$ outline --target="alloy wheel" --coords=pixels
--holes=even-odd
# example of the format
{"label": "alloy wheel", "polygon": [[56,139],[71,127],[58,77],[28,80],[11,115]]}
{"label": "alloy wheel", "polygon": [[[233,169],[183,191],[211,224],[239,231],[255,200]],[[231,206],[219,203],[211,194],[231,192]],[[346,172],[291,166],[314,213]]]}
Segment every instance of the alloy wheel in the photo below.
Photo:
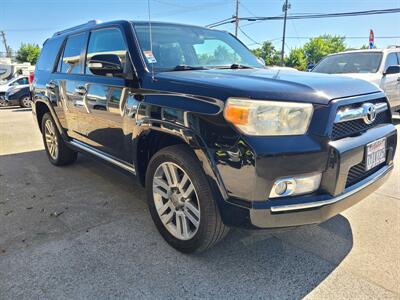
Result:
{"label": "alloy wheel", "polygon": [[189,240],[195,235],[198,230],[200,223],[200,206],[198,197],[194,185],[186,172],[176,164],[171,162],[165,162],[158,166],[153,178],[153,197],[156,209],[162,223],[171,234],[178,239],[183,240]]}
{"label": "alloy wheel", "polygon": [[45,125],[45,139],[49,155],[50,155],[52,159],[56,160],[58,157],[58,138],[56,134],[56,130],[52,121],[50,120],[46,120]]}
{"label": "alloy wheel", "polygon": [[29,97],[25,97],[22,99],[22,103],[25,108],[30,108],[32,103],[31,104],[31,99]]}

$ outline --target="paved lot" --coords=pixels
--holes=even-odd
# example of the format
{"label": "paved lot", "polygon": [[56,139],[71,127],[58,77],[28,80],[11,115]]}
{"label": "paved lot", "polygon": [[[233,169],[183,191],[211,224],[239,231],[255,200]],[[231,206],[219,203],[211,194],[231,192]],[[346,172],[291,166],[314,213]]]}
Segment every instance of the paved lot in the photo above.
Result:
{"label": "paved lot", "polygon": [[157,233],[146,207],[144,190],[129,177],[81,155],[74,166],[57,168],[50,165],[43,150],[40,134],[29,111],[16,108],[0,108],[0,299],[44,299],[85,298],[92,299],[115,298],[144,298],[161,299],[184,298],[270,298],[289,299],[305,297],[312,299],[351,298],[400,298],[400,158],[398,154],[396,169],[389,181],[378,191],[354,207],[325,223],[284,232],[250,232],[242,230],[232,230],[225,240],[207,253],[191,256],[180,254],[168,246]]}

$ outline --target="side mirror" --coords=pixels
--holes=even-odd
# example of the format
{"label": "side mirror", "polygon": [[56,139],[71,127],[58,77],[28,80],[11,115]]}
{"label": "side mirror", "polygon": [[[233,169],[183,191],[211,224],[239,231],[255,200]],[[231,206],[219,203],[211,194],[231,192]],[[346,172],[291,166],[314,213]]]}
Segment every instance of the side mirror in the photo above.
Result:
{"label": "side mirror", "polygon": [[400,65],[390,65],[392,66],[388,66],[386,70],[384,71],[383,75],[396,74],[400,73]]}
{"label": "side mirror", "polygon": [[99,55],[94,55],[87,63],[87,65],[90,70],[93,74],[98,75],[104,76],[110,74],[114,76],[123,73],[123,69],[122,64],[120,59],[117,55],[113,54],[97,54]]}

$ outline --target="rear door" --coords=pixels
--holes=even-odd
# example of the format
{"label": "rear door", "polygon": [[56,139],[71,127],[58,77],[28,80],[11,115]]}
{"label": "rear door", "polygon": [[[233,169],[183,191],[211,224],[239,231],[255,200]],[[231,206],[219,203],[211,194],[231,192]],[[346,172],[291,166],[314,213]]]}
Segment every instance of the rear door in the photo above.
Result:
{"label": "rear door", "polygon": [[[396,107],[400,108],[400,74],[388,74],[383,76],[382,81],[382,86],[389,100],[391,107]],[[398,60],[398,55],[394,52],[387,54],[384,68],[384,72],[389,66],[396,65],[400,65],[400,63]]]}
{"label": "rear door", "polygon": [[[85,67],[85,79],[87,94],[83,100],[85,109],[81,118],[80,116],[80,130],[84,137],[84,142],[95,148],[122,160],[131,162],[130,151],[132,128],[129,127],[135,122],[124,122],[124,109],[127,102],[132,102],[127,98],[131,97],[125,79],[121,77],[93,75],[88,67]],[[123,66],[130,64],[125,40],[122,32],[119,27],[111,27],[92,30],[90,34],[87,48],[86,63],[95,55],[102,54],[114,54],[118,56]]]}
{"label": "rear door", "polygon": [[73,138],[80,140],[82,140],[82,133],[79,126],[79,116],[85,108],[83,100],[86,94],[85,83],[83,76],[84,54],[88,33],[83,31],[82,33],[71,35],[67,38],[62,55],[61,55],[57,69],[57,81],[49,82],[50,85],[56,85],[59,89],[59,94],[65,113],[65,121],[68,135]]}

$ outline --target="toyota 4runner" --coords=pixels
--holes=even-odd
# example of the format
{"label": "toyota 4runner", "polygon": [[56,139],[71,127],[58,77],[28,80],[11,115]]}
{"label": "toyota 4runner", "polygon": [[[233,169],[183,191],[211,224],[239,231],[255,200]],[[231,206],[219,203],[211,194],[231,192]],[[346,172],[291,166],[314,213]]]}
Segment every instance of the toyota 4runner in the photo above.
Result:
{"label": "toyota 4runner", "polygon": [[93,156],[136,177],[146,189],[150,213],[158,230],[167,242],[181,252],[205,251],[225,236],[229,227],[262,228],[278,228],[323,222],[358,202],[382,185],[392,170],[397,138],[386,96],[378,87],[365,81],[339,76],[267,68],[237,39],[229,33],[200,27],[176,24],[121,21],[102,23],[92,21],[54,34],[45,43],[37,64],[32,87],[33,113],[39,124],[48,158],[53,165],[59,166],[74,163],[79,152]]}

